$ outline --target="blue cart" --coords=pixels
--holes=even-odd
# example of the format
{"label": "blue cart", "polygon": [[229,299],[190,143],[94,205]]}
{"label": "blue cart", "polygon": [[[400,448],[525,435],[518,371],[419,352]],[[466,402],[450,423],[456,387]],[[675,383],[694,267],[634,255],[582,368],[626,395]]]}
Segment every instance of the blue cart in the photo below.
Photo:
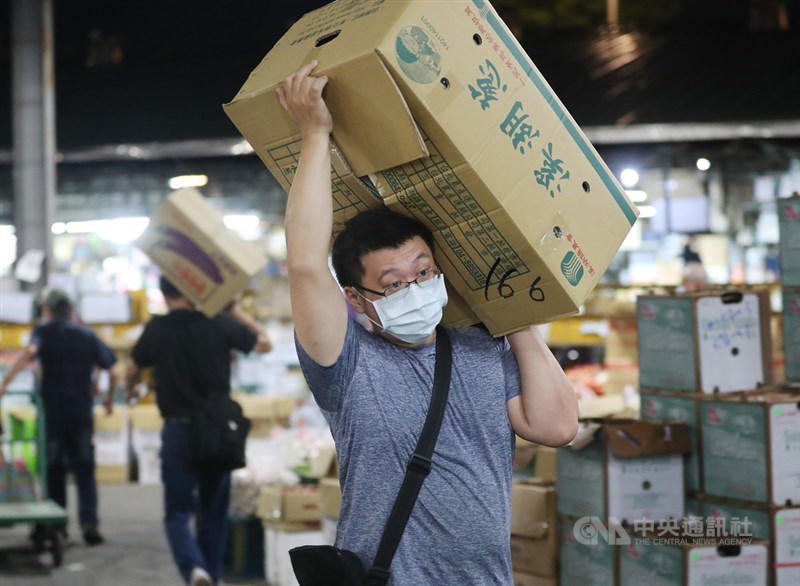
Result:
{"label": "blue cart", "polygon": [[[23,433],[12,431],[3,435],[0,456],[3,460],[0,479],[0,528],[25,523],[33,525],[32,538],[37,551],[50,551],[54,567],[61,566],[63,559],[62,527],[67,523],[67,514],[65,509],[47,497],[46,432],[43,403],[39,394],[34,392],[11,392],[7,396],[27,396],[35,411],[34,425],[23,427]],[[17,460],[19,453],[27,456]],[[36,478],[40,487],[36,491]]]}

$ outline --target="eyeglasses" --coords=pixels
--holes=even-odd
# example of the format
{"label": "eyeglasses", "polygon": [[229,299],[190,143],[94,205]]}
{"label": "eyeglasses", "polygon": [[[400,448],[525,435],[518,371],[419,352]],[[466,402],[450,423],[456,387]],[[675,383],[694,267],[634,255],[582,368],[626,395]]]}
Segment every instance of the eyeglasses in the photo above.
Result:
{"label": "eyeglasses", "polygon": [[378,291],[361,286],[357,286],[361,290],[385,297],[385,298],[398,299],[405,297],[408,293],[412,284],[422,285],[433,280],[442,275],[442,271],[437,267],[433,268],[429,268],[419,271],[417,277],[411,281],[397,281],[393,282],[382,291]]}

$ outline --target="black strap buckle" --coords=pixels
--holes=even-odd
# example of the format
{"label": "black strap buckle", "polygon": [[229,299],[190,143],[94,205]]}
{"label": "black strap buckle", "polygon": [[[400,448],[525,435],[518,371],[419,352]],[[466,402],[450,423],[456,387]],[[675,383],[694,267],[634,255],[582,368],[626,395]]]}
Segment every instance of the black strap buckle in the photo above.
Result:
{"label": "black strap buckle", "polygon": [[374,584],[384,586],[388,581],[390,576],[390,572],[385,569],[373,566],[372,566],[367,573],[365,584],[369,586]]}
{"label": "black strap buckle", "polygon": [[430,459],[415,453],[411,457],[408,464],[408,469],[426,476],[429,474],[432,466],[432,462]]}

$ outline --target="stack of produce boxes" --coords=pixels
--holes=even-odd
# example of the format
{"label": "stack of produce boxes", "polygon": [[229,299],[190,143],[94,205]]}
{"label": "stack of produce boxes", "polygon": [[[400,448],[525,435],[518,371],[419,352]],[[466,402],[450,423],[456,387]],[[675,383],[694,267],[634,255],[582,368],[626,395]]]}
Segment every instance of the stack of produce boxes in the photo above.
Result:
{"label": "stack of produce boxes", "polygon": [[778,201],[778,209],[780,232],[780,239],[779,244],[782,291],[782,310],[785,370],[786,380],[794,382],[800,382],[800,198],[796,193],[794,197]]}
{"label": "stack of produce boxes", "polygon": [[515,586],[556,586],[558,569],[558,527],[556,507],[556,491],[554,482],[535,478],[515,480],[512,489],[511,552]]}
{"label": "stack of produce boxes", "polygon": [[[774,505],[797,503],[800,476],[798,400],[800,396],[780,392],[770,386],[772,370],[768,295],[762,291],[751,290],[732,292],[714,292],[682,296],[640,296],[637,306],[639,333],[641,412],[642,420],[681,420],[690,427],[693,451],[685,461],[687,514],[678,527],[659,531],[620,550],[620,584],[636,584],[645,576],[658,575],[664,584],[685,584],[714,578],[714,584],[766,584],[770,564],[791,563],[793,510]],[[773,483],[780,494],[770,498]]]}
{"label": "stack of produce boxes", "polygon": [[570,446],[558,450],[557,465],[557,507],[560,529],[560,584],[564,586],[615,585],[619,580],[619,546],[628,544],[633,530],[645,522],[654,526],[683,518],[685,509],[684,494],[684,454],[691,452],[691,440],[688,426],[679,422],[653,422],[606,419],[582,422],[578,437]]}
{"label": "stack of produce boxes", "polygon": [[743,535],[771,541],[772,583],[776,586],[800,585],[800,409],[800,393],[774,391],[762,393],[714,398],[701,404],[701,425],[704,487],[702,503],[703,518],[725,536]]}
{"label": "stack of produce boxes", "polygon": [[294,547],[305,545],[324,544],[325,540],[320,526],[321,518],[319,487],[315,485],[299,486],[262,486],[256,514],[263,522],[265,534],[264,538],[265,550],[264,560],[266,581],[271,586],[294,586],[298,584],[294,574],[288,552]]}

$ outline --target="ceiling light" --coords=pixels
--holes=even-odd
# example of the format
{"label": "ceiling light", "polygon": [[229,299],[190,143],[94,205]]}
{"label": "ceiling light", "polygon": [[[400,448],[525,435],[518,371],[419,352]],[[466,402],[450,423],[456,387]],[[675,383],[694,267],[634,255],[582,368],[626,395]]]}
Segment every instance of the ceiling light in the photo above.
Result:
{"label": "ceiling light", "polygon": [[647,193],[642,190],[627,190],[626,193],[630,197],[631,201],[635,203],[639,203],[643,202],[647,200]]}
{"label": "ceiling light", "polygon": [[702,171],[706,171],[710,168],[711,164],[709,160],[705,158],[698,158],[696,162],[696,166],[698,170]]}
{"label": "ceiling light", "polygon": [[621,172],[620,179],[624,187],[629,188],[635,187],[639,180],[639,173],[635,170],[630,168],[626,168]]}
{"label": "ceiling light", "polygon": [[177,189],[193,187],[202,187],[208,184],[208,175],[200,174],[196,175],[182,175],[173,177],[169,179],[168,184],[171,189]]}

